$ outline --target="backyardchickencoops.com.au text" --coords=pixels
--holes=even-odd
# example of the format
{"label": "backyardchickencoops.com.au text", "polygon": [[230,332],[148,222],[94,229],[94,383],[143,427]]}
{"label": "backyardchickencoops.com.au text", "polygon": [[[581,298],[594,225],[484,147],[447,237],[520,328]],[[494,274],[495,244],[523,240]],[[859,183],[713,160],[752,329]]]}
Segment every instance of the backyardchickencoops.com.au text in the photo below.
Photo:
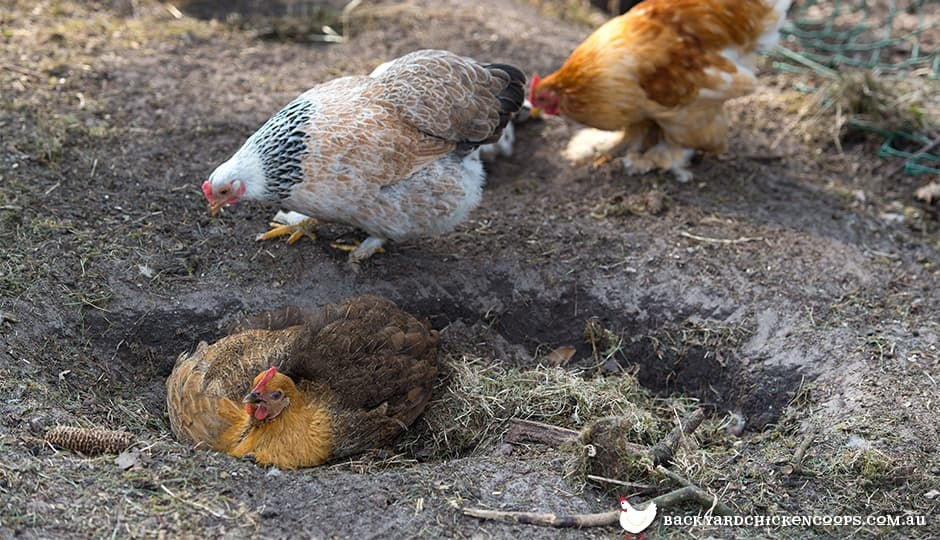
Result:
{"label": "backyardchickencoops.com.au text", "polygon": [[737,526],[756,527],[773,526],[777,527],[844,526],[925,526],[927,520],[925,515],[881,515],[869,516],[847,515],[753,515],[743,516],[739,515],[725,516],[679,516],[663,515],[662,524],[666,526]]}

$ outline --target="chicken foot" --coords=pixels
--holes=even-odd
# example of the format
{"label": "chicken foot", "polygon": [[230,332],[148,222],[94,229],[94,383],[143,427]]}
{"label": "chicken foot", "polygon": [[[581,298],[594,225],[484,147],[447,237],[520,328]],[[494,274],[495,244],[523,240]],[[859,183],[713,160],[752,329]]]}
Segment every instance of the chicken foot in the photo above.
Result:
{"label": "chicken foot", "polygon": [[278,212],[270,223],[271,229],[265,233],[260,234],[256,237],[256,241],[264,241],[283,236],[289,236],[287,240],[288,244],[293,244],[305,236],[315,241],[317,237],[316,233],[313,227],[317,222],[316,220],[295,212],[286,213],[282,212]]}
{"label": "chicken foot", "polygon": [[688,167],[695,150],[664,142],[660,142],[644,152],[634,151],[628,151],[624,157],[620,160],[625,172],[629,175],[643,174],[657,168],[671,171],[678,181],[682,183],[689,182],[693,176]]}
{"label": "chicken foot", "polygon": [[354,241],[350,244],[340,243],[330,243],[331,247],[338,250],[351,252],[349,256],[349,262],[352,264],[357,264],[377,253],[385,253],[383,246],[386,240],[382,238],[374,236],[370,236],[363,241]]}

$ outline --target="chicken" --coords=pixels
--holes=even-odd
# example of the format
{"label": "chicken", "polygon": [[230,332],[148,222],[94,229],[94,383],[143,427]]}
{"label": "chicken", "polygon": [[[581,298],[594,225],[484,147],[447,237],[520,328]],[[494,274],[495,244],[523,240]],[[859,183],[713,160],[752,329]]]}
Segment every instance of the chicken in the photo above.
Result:
{"label": "chicken", "polygon": [[238,457],[253,456],[256,462],[286,469],[313,466],[387,444],[415,421],[426,405],[437,376],[437,333],[410,315],[398,309],[391,301],[375,296],[360,296],[313,311],[290,307],[250,318],[235,328],[231,334],[213,344],[200,343],[193,354],[182,353],[166,383],[168,414],[172,431],[181,442],[207,445],[213,449]]}
{"label": "chicken", "polygon": [[525,123],[533,118],[531,114],[531,105],[527,98],[520,109],[505,127],[498,141],[494,143],[487,144],[480,146],[478,150],[481,160],[485,162],[491,162],[500,157],[511,157],[513,153],[515,140],[515,125]]}
{"label": "chicken", "polygon": [[649,527],[655,518],[657,513],[657,505],[652,501],[642,510],[632,507],[626,497],[621,496],[619,499],[621,514],[620,512],[619,522],[622,528],[629,533],[634,534],[640,533],[640,540],[643,537],[642,532]]}
{"label": "chicken", "polygon": [[724,101],[751,93],[756,89],[755,52],[771,48],[779,38],[779,30],[791,0],[646,0],[626,13],[607,22],[579,45],[559,70],[543,78],[533,75],[529,96],[535,113],[559,114],[596,129],[623,132],[622,145],[627,151],[622,163],[627,174],[640,174],[656,168],[670,170],[680,182],[692,179],[688,165],[695,149],[718,154],[726,148],[728,125],[724,109]]}
{"label": "chicken", "polygon": [[[525,75],[517,68],[503,64],[482,64],[440,49],[416,51],[380,66],[369,76],[348,76],[315,86],[284,107],[247,140],[229,160],[217,167],[201,187],[213,215],[223,206],[246,200],[266,201],[314,219],[360,227],[370,236],[350,254],[350,262],[359,262],[377,252],[387,240],[399,241],[439,235],[452,231],[480,201],[484,172],[475,148],[499,140],[501,132],[525,100]],[[279,226],[258,239],[291,234],[291,242],[308,232],[310,221]]]}

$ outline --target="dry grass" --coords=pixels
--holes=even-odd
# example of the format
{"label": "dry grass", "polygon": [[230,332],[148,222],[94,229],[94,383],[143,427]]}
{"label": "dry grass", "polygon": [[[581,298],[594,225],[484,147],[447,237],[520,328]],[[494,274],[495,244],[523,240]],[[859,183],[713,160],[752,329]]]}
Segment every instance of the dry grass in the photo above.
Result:
{"label": "dry grass", "polygon": [[798,128],[805,140],[831,141],[842,152],[842,141],[852,134],[873,130],[888,133],[899,131],[936,134],[940,121],[940,100],[937,96],[937,82],[926,78],[887,78],[874,71],[851,71],[825,83],[803,106],[798,113],[798,118],[807,118]]}
{"label": "dry grass", "polygon": [[497,363],[486,365],[473,358],[447,356],[444,363],[444,377],[417,430],[401,444],[417,453],[442,458],[452,457],[489,447],[504,435],[510,418],[522,418],[578,430],[593,420],[607,416],[622,416],[631,418],[635,426],[636,442],[650,441],[659,433],[655,416],[648,408],[652,400],[631,375],[587,377],[584,372],[553,367],[537,367],[529,369],[507,368]]}

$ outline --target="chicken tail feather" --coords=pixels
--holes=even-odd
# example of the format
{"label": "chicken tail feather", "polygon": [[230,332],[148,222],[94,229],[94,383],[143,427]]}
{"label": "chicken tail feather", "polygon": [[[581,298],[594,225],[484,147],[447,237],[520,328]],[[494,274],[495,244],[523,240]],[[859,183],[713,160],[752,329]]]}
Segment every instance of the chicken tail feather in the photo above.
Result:
{"label": "chicken tail feather", "polygon": [[491,143],[499,140],[503,130],[509,122],[522,107],[524,103],[526,95],[526,77],[524,73],[516,67],[510,65],[497,63],[484,66],[487,70],[501,71],[505,73],[509,76],[509,82],[506,86],[497,96],[500,103],[500,121],[498,129],[486,142]]}

